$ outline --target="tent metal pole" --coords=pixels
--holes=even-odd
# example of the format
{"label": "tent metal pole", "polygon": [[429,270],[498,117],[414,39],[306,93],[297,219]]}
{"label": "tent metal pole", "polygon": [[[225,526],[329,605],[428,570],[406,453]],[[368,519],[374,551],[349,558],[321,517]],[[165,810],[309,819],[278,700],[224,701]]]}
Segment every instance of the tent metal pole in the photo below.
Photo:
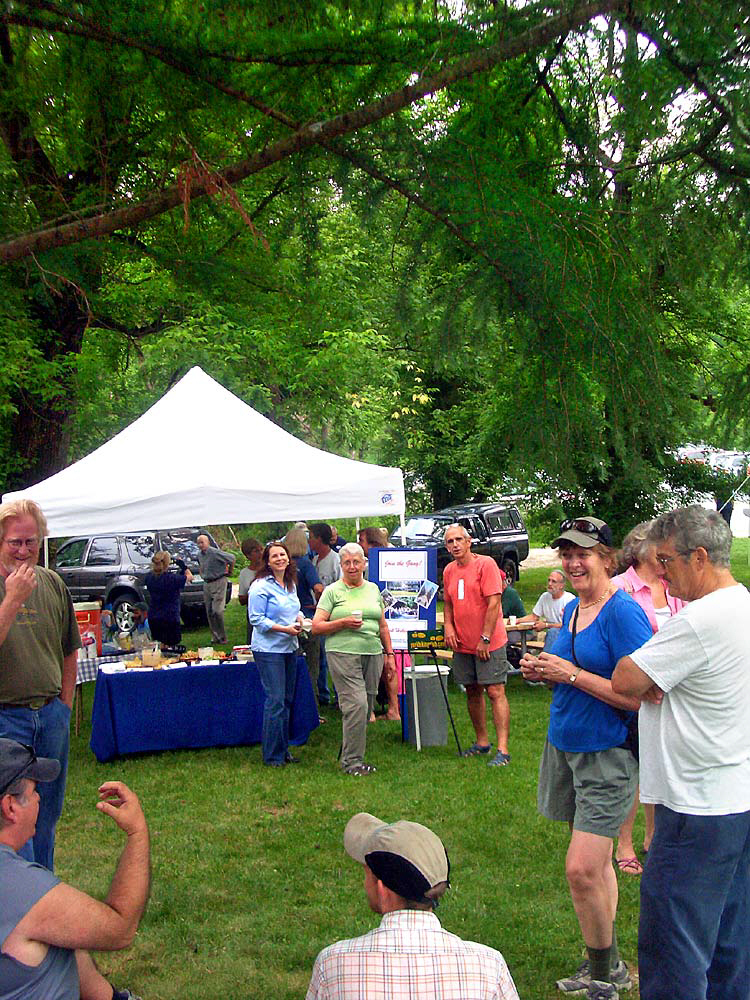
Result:
{"label": "tent metal pole", "polygon": [[405,521],[404,514],[401,512],[400,517],[401,541],[403,546],[406,546],[406,538]]}
{"label": "tent metal pole", "polygon": [[355,521],[355,526],[356,534],[359,535],[360,527],[360,518],[356,516]]}

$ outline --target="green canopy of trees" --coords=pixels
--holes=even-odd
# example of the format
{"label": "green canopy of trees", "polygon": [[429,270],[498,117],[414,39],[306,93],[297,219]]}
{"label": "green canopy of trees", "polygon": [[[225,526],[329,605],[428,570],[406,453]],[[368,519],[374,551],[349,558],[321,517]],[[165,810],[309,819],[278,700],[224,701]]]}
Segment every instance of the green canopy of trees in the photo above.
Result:
{"label": "green canopy of trees", "polygon": [[[564,506],[596,508],[623,526],[651,513],[663,483],[676,477],[669,451],[690,435],[745,443],[743,404],[750,375],[747,232],[750,161],[748,62],[750,5],[646,0],[552,3],[290,2],[189,4],[170,0],[59,3],[48,0],[15,0],[0,13],[0,309],[6,356],[0,374],[4,490],[36,481],[97,446],[154,401],[193,364],[199,364],[249,403],[315,445],[404,468],[416,501],[437,504],[521,487]],[[251,443],[242,442],[237,461],[250,460]]]}

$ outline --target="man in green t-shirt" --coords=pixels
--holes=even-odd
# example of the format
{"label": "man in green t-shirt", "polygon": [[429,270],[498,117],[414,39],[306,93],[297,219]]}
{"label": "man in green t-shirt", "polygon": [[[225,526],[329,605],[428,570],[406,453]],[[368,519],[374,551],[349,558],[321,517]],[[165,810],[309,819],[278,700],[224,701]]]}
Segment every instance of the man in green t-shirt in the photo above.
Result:
{"label": "man in green t-shirt", "polygon": [[32,500],[19,500],[0,505],[0,737],[14,739],[33,748],[37,755],[60,761],[60,773],[56,779],[40,787],[40,808],[35,833],[19,852],[24,857],[53,870],[55,826],[62,812],[68,761],[70,716],[77,675],[77,652],[81,642],[70,593],[57,573],[37,565],[39,549],[48,528],[42,512]]}

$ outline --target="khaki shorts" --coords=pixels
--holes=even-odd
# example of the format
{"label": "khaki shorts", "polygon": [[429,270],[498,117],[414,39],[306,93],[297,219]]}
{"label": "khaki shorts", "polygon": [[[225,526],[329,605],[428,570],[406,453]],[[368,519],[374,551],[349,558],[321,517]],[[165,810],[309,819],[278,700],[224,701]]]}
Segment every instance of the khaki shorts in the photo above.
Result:
{"label": "khaki shorts", "polygon": [[454,681],[464,685],[470,685],[477,684],[485,686],[506,683],[509,666],[506,654],[506,647],[503,646],[495,650],[491,651],[489,660],[484,661],[475,655],[456,651],[452,658],[452,669]]}
{"label": "khaki shorts", "polygon": [[575,753],[560,751],[547,741],[540,764],[538,791],[538,808],[540,813],[549,819],[572,823],[573,829],[610,838],[615,838],[632,805],[638,782],[638,764],[630,751],[620,747],[589,753]]}

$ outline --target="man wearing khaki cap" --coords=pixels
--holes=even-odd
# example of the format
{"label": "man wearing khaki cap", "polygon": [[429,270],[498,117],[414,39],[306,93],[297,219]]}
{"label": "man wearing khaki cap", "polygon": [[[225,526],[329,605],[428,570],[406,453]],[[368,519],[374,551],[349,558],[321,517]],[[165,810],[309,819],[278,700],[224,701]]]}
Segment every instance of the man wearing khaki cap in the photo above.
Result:
{"label": "man wearing khaki cap", "polygon": [[387,996],[397,1000],[436,1000],[518,1000],[518,995],[503,956],[492,948],[462,939],[442,929],[433,909],[449,886],[450,863],[441,839],[421,824],[402,820],[389,825],[368,813],[358,813],[347,823],[343,845],[348,854],[365,868],[364,888],[371,909],[383,916],[379,927],[360,937],[340,941],[325,948],[316,959],[306,1000],[365,1000]]}

